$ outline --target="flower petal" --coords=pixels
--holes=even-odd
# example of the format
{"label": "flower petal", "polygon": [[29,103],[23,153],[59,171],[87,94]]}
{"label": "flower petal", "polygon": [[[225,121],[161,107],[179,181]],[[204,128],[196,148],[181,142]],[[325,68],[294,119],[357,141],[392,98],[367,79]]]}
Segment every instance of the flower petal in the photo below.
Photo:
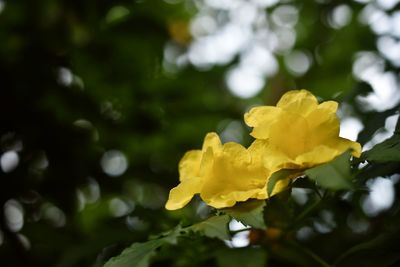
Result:
{"label": "flower petal", "polygon": [[196,177],[199,175],[199,170],[202,157],[202,153],[203,154],[201,150],[193,150],[185,153],[179,163],[179,180],[182,181]]}
{"label": "flower petal", "polygon": [[249,151],[239,144],[235,143],[228,143],[223,146],[222,152],[214,154],[213,166],[211,171],[204,178],[205,183],[200,194],[201,198],[209,205],[218,208],[232,206],[238,201],[244,201],[250,198],[266,198],[266,196],[261,196],[269,173],[261,164],[253,164],[252,157]]}
{"label": "flower petal", "polygon": [[329,143],[333,140],[337,140],[339,136],[340,124],[336,114],[329,115],[323,110],[318,109],[311,113],[306,119],[308,124],[310,128],[309,136],[308,136],[305,148],[307,152],[308,151],[317,146]]}
{"label": "flower petal", "polygon": [[202,151],[204,152],[209,148],[214,149],[212,150],[216,151],[220,150],[222,146],[221,143],[220,139],[217,133],[213,132],[207,134],[203,142]]}
{"label": "flower petal", "polygon": [[338,108],[338,103],[335,101],[325,101],[318,105],[318,109],[323,109],[329,111],[331,113],[336,113],[336,112]]}
{"label": "flower petal", "polygon": [[245,191],[237,191],[229,192],[228,194],[224,195],[215,195],[214,197],[210,198],[206,201],[207,204],[215,208],[223,208],[230,207],[234,206],[237,202],[240,202],[245,201],[251,198],[254,199],[266,199],[267,197],[266,190],[263,188],[258,188],[254,189]]}
{"label": "flower petal", "polygon": [[301,116],[297,114],[289,112],[282,112],[280,118],[274,123],[270,125],[269,142],[273,147],[277,147],[290,158],[294,159],[305,150],[305,146],[310,132],[308,124],[306,120]]}
{"label": "flower petal", "polygon": [[344,151],[324,145],[320,145],[320,146],[315,147],[311,150],[297,157],[295,161],[298,166],[303,169],[308,168],[310,168],[317,165],[328,162],[332,160],[346,151],[346,148]]}
{"label": "flower petal", "polygon": [[318,106],[318,102],[315,96],[308,91],[303,89],[304,90],[293,90],[288,92],[283,95],[277,105],[277,107],[284,109],[287,111],[297,114],[301,114],[303,116],[307,116],[311,112]]}
{"label": "flower petal", "polygon": [[253,127],[253,131],[251,133],[252,136],[259,139],[266,139],[269,137],[270,129],[270,125],[279,119],[281,113],[281,109],[275,107],[267,106],[259,107],[252,108],[249,112],[245,113],[244,118],[245,122],[248,126]]}
{"label": "flower petal", "polygon": [[321,145],[316,147],[312,150],[299,156],[296,160],[296,163],[303,168],[308,168],[324,163],[328,162],[350,149],[352,150],[352,155],[355,157],[359,157],[361,154],[361,146],[359,143],[339,137],[332,140],[325,145]]}
{"label": "flower petal", "polygon": [[333,145],[331,142],[330,146],[335,148],[343,153],[347,150],[351,149],[352,151],[352,155],[357,158],[359,158],[361,155],[362,149],[360,143],[356,142],[343,138],[339,137],[335,143]]}
{"label": "flower petal", "polygon": [[174,210],[179,209],[183,207],[188,203],[189,203],[195,194],[199,193],[203,184],[203,183],[202,179],[201,179],[197,177],[197,178],[190,179],[182,181],[179,185],[171,190],[169,196],[168,200],[165,206],[167,210]]}
{"label": "flower petal", "polygon": [[[290,175],[283,179],[278,180],[275,184],[271,193],[268,197],[271,197],[286,190],[293,179],[301,175],[303,173],[300,171]],[[268,178],[268,179],[265,190],[265,192],[268,192],[267,185],[268,187],[269,179],[270,179],[272,175]]]}

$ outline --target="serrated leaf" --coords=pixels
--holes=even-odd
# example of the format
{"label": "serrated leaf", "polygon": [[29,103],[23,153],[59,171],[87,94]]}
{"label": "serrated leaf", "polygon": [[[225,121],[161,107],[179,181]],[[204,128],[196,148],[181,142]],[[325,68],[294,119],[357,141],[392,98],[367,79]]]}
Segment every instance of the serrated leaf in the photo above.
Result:
{"label": "serrated leaf", "polygon": [[138,267],[145,267],[149,266],[149,261],[154,254],[156,249],[168,243],[173,245],[177,244],[177,238],[182,235],[182,228],[180,224],[173,229],[158,236],[156,238],[143,243],[135,243],[130,247],[125,249],[120,255],[112,258],[103,266],[106,267],[129,267],[133,266]]}
{"label": "serrated leaf", "polygon": [[231,208],[227,208],[222,210],[222,211],[239,221],[246,225],[251,226],[258,229],[265,229],[266,227],[264,220],[264,216],[263,211],[266,204],[265,200],[251,200],[246,202],[240,203]]}
{"label": "serrated leaf", "polygon": [[267,255],[265,250],[260,248],[252,248],[248,248],[230,249],[225,249],[218,251],[216,256],[218,265],[220,267],[227,267],[225,266],[234,267],[262,267],[266,266],[267,259]]}
{"label": "serrated leaf", "polygon": [[400,135],[395,133],[392,137],[376,145],[371,149],[363,153],[361,159],[364,160],[372,161],[380,163],[400,161]]}
{"label": "serrated leaf", "polygon": [[135,243],[131,246],[127,248],[118,256],[111,258],[103,267],[133,267],[131,266],[140,267],[148,267],[150,258],[154,255],[156,249],[167,242],[163,239],[155,239],[157,240],[152,240],[142,243]]}
{"label": "serrated leaf", "polygon": [[211,217],[204,221],[191,226],[187,228],[186,229],[186,230],[191,231],[193,231],[204,235],[211,238],[217,238],[221,240],[228,240],[230,239],[230,235],[228,229],[228,224],[230,220],[229,216],[225,215],[220,215],[222,216],[215,216]]}
{"label": "serrated leaf", "polygon": [[166,232],[162,233],[158,235],[151,239],[160,239],[162,238],[165,242],[170,244],[175,245],[178,243],[178,237],[182,235],[183,232],[184,234],[184,230],[181,225],[181,223],[174,228],[173,229]]}
{"label": "serrated leaf", "polygon": [[276,185],[279,181],[288,180],[288,181],[292,178],[296,177],[296,176],[300,175],[301,171],[297,170],[286,169],[282,169],[272,174],[271,177],[269,177],[267,185],[267,195],[270,196],[271,196],[274,191]]}
{"label": "serrated leaf", "polygon": [[330,162],[313,168],[305,171],[305,173],[310,179],[315,181],[319,186],[329,189],[333,190],[352,189],[351,177],[350,159],[351,155],[350,152],[346,152]]}
{"label": "serrated leaf", "polygon": [[119,255],[110,259],[103,267],[148,267],[152,256],[154,255],[156,249],[166,244],[176,244],[178,237],[191,231],[199,233],[211,238],[218,238],[222,240],[226,240],[230,239],[228,228],[228,224],[230,220],[229,216],[225,215],[220,216],[215,216],[197,224],[184,228],[179,225],[172,230],[162,234],[152,240],[142,243],[134,243],[133,245],[126,249]]}

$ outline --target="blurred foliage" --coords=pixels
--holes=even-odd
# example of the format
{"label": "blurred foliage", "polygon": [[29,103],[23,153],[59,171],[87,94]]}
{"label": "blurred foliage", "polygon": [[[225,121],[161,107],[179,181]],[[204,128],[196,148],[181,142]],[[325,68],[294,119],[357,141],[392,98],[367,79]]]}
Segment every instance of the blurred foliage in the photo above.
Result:
{"label": "blurred foliage", "polygon": [[[325,99],[336,98],[348,108],[341,112],[357,118],[365,125],[358,138],[365,145],[384,128],[386,118],[398,113],[399,105],[380,111],[368,110],[356,99],[373,91],[371,85],[354,77],[352,68],[357,52],[370,51],[377,53],[376,36],[369,27],[358,22],[357,17],[367,4],[347,1],[290,1],[299,11],[299,19],[296,29],[297,40],[293,49],[309,50],[314,63],[304,75],[294,75],[285,67],[283,54],[276,57],[281,67],[258,95],[245,99],[232,96],[224,82],[225,73],[234,62],[204,70],[189,64],[171,74],[164,66],[164,47],[171,42],[185,52],[192,39],[186,26],[196,14],[197,1],[141,1],[137,0],[99,1],[72,1],[62,0],[22,1],[0,0],[0,147],[1,151],[0,190],[0,266],[100,266],[127,247],[143,249],[129,256],[142,262],[136,266],[316,266],[395,266],[400,263],[400,255],[397,242],[400,238],[399,198],[388,209],[374,216],[367,215],[361,205],[368,195],[367,183],[377,177],[388,177],[400,173],[398,133],[362,157],[370,163],[354,162],[359,167],[352,182],[357,186],[346,195],[342,191],[332,192],[307,180],[294,182],[293,188],[306,189],[307,197],[304,203],[295,202],[289,191],[272,198],[262,212],[267,229],[250,231],[250,245],[245,248],[228,248],[226,243],[212,237],[222,237],[221,229],[227,229],[226,220],[210,228],[204,220],[213,212],[196,198],[183,210],[168,212],[163,208],[169,189],[177,184],[177,163],[185,151],[200,147],[204,135],[211,131],[223,132],[233,122],[242,121],[242,114],[253,105],[274,103],[287,89],[304,88]],[[331,27],[327,21],[331,13],[340,4],[348,4],[354,14],[350,23],[339,29]],[[180,222],[191,229],[190,234],[178,232],[173,236],[153,236],[174,229]],[[237,210],[230,215],[259,228],[264,224],[256,217],[244,218]],[[385,70],[398,74],[400,69],[385,58]],[[266,14],[287,2],[267,7]],[[399,196],[399,183],[395,183],[395,195]],[[395,12],[399,6],[395,6],[387,12]],[[144,243],[152,235],[151,243]]]}

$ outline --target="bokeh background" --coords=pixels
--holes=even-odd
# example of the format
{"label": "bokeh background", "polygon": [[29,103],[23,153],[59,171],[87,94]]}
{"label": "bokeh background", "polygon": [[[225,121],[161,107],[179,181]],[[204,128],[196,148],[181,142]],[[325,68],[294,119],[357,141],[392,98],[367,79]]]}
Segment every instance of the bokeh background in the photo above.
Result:
{"label": "bokeh background", "polygon": [[[400,0],[311,1],[279,0],[151,0],[85,1],[53,0],[34,1],[0,0],[0,266],[102,266],[103,262],[133,242],[146,240],[150,236],[170,229],[181,221],[188,224],[204,219],[211,210],[195,198],[187,208],[169,213],[163,207],[170,189],[178,183],[177,164],[185,151],[199,148],[206,133],[212,131],[219,133],[223,141],[235,141],[247,146],[251,141],[248,128],[243,123],[243,113],[255,105],[274,104],[286,90],[306,88],[322,99],[334,99],[342,103],[338,114],[342,121],[341,136],[360,141],[366,150],[392,135],[397,122],[400,97]],[[336,209],[321,209],[314,219],[295,231],[296,239],[329,259],[356,242],[370,239],[385,227],[387,221],[400,220],[395,212],[399,207],[397,198],[399,174],[389,170],[388,176],[372,175],[365,182],[365,191],[337,205]],[[193,252],[183,247],[164,254],[153,266],[223,266],[224,261],[207,258],[207,246],[197,240]],[[306,189],[292,190],[293,199],[298,207],[307,204],[309,193]],[[232,247],[248,246],[249,241],[243,233],[225,245]],[[329,250],[319,247],[321,240],[333,245]],[[241,226],[234,222],[230,225],[234,230]]]}

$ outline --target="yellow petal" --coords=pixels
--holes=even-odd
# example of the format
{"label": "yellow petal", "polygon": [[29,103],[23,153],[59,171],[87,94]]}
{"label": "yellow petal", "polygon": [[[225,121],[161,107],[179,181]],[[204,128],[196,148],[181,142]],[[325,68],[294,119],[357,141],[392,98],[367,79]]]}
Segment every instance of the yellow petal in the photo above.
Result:
{"label": "yellow petal", "polygon": [[318,105],[318,109],[323,109],[329,111],[331,113],[336,113],[336,112],[338,108],[338,103],[335,101],[326,101]]}
{"label": "yellow petal", "polygon": [[362,148],[361,144],[357,142],[354,142],[350,141],[352,142],[350,146],[352,150],[352,155],[357,158],[359,158],[360,157],[362,152]]}
{"label": "yellow petal", "polygon": [[257,165],[263,166],[265,164],[264,163],[263,159],[268,145],[268,141],[267,140],[257,139],[253,141],[253,143],[249,146],[248,150],[251,155],[252,164]]}
{"label": "yellow petal", "polygon": [[[297,176],[301,175],[301,172],[299,172],[291,175],[284,179],[282,179],[276,182],[276,183],[274,186],[272,193],[267,197],[271,197],[286,190],[293,179],[294,178],[299,177]],[[264,190],[267,192],[267,189],[268,181],[267,184]]]}
{"label": "yellow petal", "polygon": [[350,149],[354,157],[359,157],[361,153],[361,146],[359,143],[349,140],[342,138],[338,137],[331,140],[325,144],[316,147],[306,153],[303,154],[296,158],[296,163],[303,168],[308,168],[331,161],[338,156]]}
{"label": "yellow petal", "polygon": [[241,145],[237,143],[231,142],[229,142],[224,144],[222,149],[222,153],[224,153],[224,156],[232,162],[232,164],[237,164],[240,166],[247,167],[251,162],[251,155],[248,150]]}
{"label": "yellow petal", "polygon": [[203,180],[197,177],[195,178],[182,181],[179,185],[171,190],[169,196],[168,200],[165,206],[167,210],[174,210],[179,209],[183,207],[188,203],[189,203],[195,194],[199,193],[203,184]]}
{"label": "yellow petal", "polygon": [[265,185],[269,172],[260,164],[252,164],[253,160],[249,151],[239,144],[233,143],[228,143],[224,145],[221,153],[214,154],[213,165],[212,170],[204,178],[205,183],[200,194],[201,198],[209,205],[218,208],[231,206],[238,201],[244,201],[250,198],[254,198],[261,197],[262,189]]}
{"label": "yellow petal", "polygon": [[357,158],[360,157],[362,149],[360,143],[356,142],[343,138],[339,137],[338,139],[333,142],[332,141],[329,145],[334,148],[335,148],[343,153],[347,150],[351,149],[352,155]]}
{"label": "yellow petal", "polygon": [[320,110],[317,110],[311,114],[307,118],[307,122],[310,128],[309,135],[306,142],[305,151],[308,151],[314,147],[326,144],[333,140],[337,139],[339,135],[340,127],[339,121],[335,114],[329,115]]}
{"label": "yellow petal", "polygon": [[179,180],[182,181],[196,177],[199,175],[199,170],[202,157],[202,151],[200,150],[193,150],[185,153],[185,154],[182,158],[179,163]]}
{"label": "yellow petal", "polygon": [[209,148],[214,149],[212,150],[216,151],[220,150],[222,146],[221,143],[219,136],[214,132],[212,132],[207,134],[204,140],[202,150],[204,152]]}
{"label": "yellow petal", "polygon": [[267,197],[266,190],[263,188],[256,188],[258,189],[254,189],[245,191],[236,191],[223,195],[215,195],[214,197],[207,199],[206,203],[210,206],[214,207],[215,208],[223,208],[230,207],[234,206],[237,202],[240,202],[245,201],[251,198],[252,199],[266,199]]}
{"label": "yellow petal", "polygon": [[304,90],[293,90],[288,92],[283,95],[277,105],[277,107],[281,108],[287,111],[297,114],[301,114],[302,116],[306,116],[316,108],[317,108],[318,102],[315,96],[308,91],[303,89]]}
{"label": "yellow petal", "polygon": [[305,117],[311,129],[327,121],[331,121],[333,123],[337,124],[338,127],[339,125],[339,121],[336,114],[337,107],[337,103],[333,101],[329,101],[321,104],[315,109],[313,110],[306,116]]}
{"label": "yellow petal", "polygon": [[310,168],[320,164],[328,162],[332,160],[346,151],[346,150],[342,151],[325,145],[322,145],[315,147],[311,150],[297,157],[295,161],[298,166],[303,169],[308,168]]}
{"label": "yellow petal", "polygon": [[270,125],[279,119],[281,113],[281,109],[275,107],[267,106],[258,107],[252,108],[249,112],[245,113],[244,118],[246,124],[251,127],[254,127],[251,133],[252,136],[259,139],[266,139],[269,137],[269,133],[271,128]]}
{"label": "yellow petal", "polygon": [[274,124],[270,125],[269,144],[276,147],[290,158],[294,159],[296,157],[304,151],[308,136],[309,136],[309,127],[307,121],[301,116],[297,114],[289,112],[283,112],[279,119]]}
{"label": "yellow petal", "polygon": [[216,133],[210,133],[205,136],[202,150],[193,150],[185,153],[179,164],[179,171],[181,183],[170,191],[169,199],[166,204],[166,209],[172,210],[181,208],[187,204],[192,198],[194,194],[200,193],[202,187],[204,182],[202,174],[209,172],[212,166],[214,149],[216,151],[221,150],[222,145],[218,136]]}
{"label": "yellow petal", "polygon": [[294,159],[289,158],[286,154],[281,151],[279,147],[276,147],[270,144],[268,140],[256,139],[251,145],[248,150],[255,155],[253,158],[259,160],[263,166],[272,173],[281,169],[296,169],[297,165],[294,163]]}

